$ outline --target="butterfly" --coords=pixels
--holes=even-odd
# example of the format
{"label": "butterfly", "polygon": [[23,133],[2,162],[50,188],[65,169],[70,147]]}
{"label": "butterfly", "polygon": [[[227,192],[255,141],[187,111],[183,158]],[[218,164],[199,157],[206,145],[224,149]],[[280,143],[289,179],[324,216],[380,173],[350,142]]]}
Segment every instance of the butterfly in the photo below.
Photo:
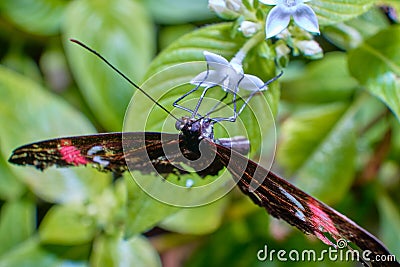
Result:
{"label": "butterfly", "polygon": [[[376,262],[372,260],[382,255],[391,256],[390,252],[377,238],[348,218],[327,205],[314,198],[271,171],[266,169],[245,156],[249,152],[250,142],[244,137],[222,138],[215,138],[213,126],[221,120],[198,115],[195,111],[191,116],[176,119],[176,128],[180,133],[141,132],[103,133],[92,135],[64,137],[27,144],[15,149],[9,159],[10,163],[21,165],[31,165],[42,171],[51,166],[64,167],[91,165],[102,171],[111,172],[117,176],[128,170],[135,170],[145,174],[157,173],[165,177],[172,173],[179,175],[189,173],[186,164],[194,172],[201,177],[217,175],[222,169],[226,168],[241,191],[251,199],[257,205],[266,209],[269,214],[296,227],[305,233],[314,235],[327,245],[338,248],[341,241],[353,244],[363,251],[369,251],[369,259],[362,258],[358,259],[366,266],[400,266],[397,261]],[[93,53],[97,52],[74,40]],[[108,64],[106,60],[100,56]]]}

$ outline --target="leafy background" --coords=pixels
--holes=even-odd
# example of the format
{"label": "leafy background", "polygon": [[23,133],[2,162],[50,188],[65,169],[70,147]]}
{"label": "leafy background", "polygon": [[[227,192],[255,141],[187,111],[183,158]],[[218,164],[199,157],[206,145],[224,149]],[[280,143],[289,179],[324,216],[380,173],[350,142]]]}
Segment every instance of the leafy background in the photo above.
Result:
{"label": "leafy background", "polygon": [[[51,169],[42,173],[33,169],[12,166],[6,162],[12,150],[22,144],[52,137],[121,130],[125,110],[134,89],[93,56],[69,42],[68,38],[77,38],[96,49],[136,82],[140,83],[158,71],[173,64],[202,59],[202,50],[217,52],[230,59],[246,40],[240,33],[235,33],[235,22],[224,22],[207,8],[207,1],[159,0],[140,1],[128,0],[74,0],[5,0],[0,2],[0,142],[0,197],[1,201],[0,234],[0,266],[198,266],[261,266],[267,264],[257,260],[256,253],[266,245],[271,249],[313,249],[319,251],[327,247],[284,223],[273,219],[235,190],[224,198],[207,206],[190,209],[181,209],[158,203],[139,190],[128,174],[112,184],[112,177],[89,168]],[[377,6],[388,3],[399,11],[400,7],[397,1],[354,0],[351,4],[343,0],[320,0],[311,3],[320,21],[322,33],[317,39],[326,52],[323,59],[314,62],[302,57],[292,57],[279,86],[273,86],[267,96],[276,117],[279,135],[277,155],[274,168],[305,191],[333,206],[375,234],[400,258],[400,215],[399,211],[400,169],[400,26],[391,23]],[[275,74],[273,60],[259,56],[265,47],[261,45],[246,65],[246,69],[266,80]],[[325,261],[308,265],[316,266],[355,266],[351,263]],[[301,262],[271,262],[268,266],[302,266]],[[166,84],[183,78],[176,74],[163,77]],[[153,90],[163,90],[159,83]],[[252,140],[253,146],[262,140]]]}

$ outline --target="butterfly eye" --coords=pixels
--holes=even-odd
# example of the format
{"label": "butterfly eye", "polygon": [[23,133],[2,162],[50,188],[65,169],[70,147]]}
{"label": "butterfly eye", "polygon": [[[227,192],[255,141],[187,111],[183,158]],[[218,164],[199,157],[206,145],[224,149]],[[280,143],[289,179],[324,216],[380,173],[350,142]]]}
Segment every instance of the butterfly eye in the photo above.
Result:
{"label": "butterfly eye", "polygon": [[201,125],[200,123],[196,121],[197,122],[193,122],[190,126],[190,132],[194,134],[199,133],[200,129],[201,129]]}
{"label": "butterfly eye", "polygon": [[177,120],[175,124],[175,128],[180,131],[183,129],[184,125],[185,125],[183,121]]}

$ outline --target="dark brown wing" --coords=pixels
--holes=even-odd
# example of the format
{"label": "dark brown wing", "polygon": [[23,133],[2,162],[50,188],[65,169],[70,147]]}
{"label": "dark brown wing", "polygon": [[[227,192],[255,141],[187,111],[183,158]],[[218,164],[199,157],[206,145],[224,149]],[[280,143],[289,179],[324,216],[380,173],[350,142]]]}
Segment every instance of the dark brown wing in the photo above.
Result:
{"label": "dark brown wing", "polygon": [[[242,192],[250,197],[254,203],[264,208],[273,216],[277,218],[282,219],[306,233],[312,234],[316,236],[326,244],[336,247],[339,242],[348,241],[353,243],[364,251],[371,251],[369,258],[374,260],[375,255],[391,255],[386,247],[374,236],[351,220],[335,210],[307,194],[290,183],[272,172],[267,170],[238,153],[220,145],[209,142],[210,148],[215,150],[222,164],[224,164],[232,175]],[[373,266],[400,266],[399,262],[387,261],[385,262],[369,263]]]}
{"label": "dark brown wing", "polygon": [[[121,173],[127,169],[125,158],[123,153],[122,138],[122,133],[107,133],[93,135],[66,137],[37,142],[22,146],[14,150],[8,161],[18,165],[32,165],[41,170],[45,169],[52,166],[63,167],[77,166],[90,164],[104,171],[111,171],[115,173]],[[140,149],[143,145],[143,135],[134,133],[129,136],[132,149]],[[148,133],[149,138],[148,145],[157,145],[159,139],[157,134]]]}
{"label": "dark brown wing", "polygon": [[[172,173],[178,174],[187,173],[184,166],[181,166],[182,155],[186,158],[192,160],[200,157],[199,152],[192,148],[181,135],[152,132],[128,132],[124,133],[105,133],[90,135],[66,137],[36,142],[22,146],[14,150],[8,162],[19,165],[30,165],[34,166],[38,169],[43,170],[51,166],[62,167],[67,167],[85,165],[91,165],[102,171],[110,171],[118,175],[127,170],[137,170],[143,173],[156,173],[166,176]],[[208,166],[190,166],[200,170],[198,174],[203,177],[209,175],[216,175],[223,167],[219,161],[214,161]],[[164,151],[168,151],[168,156],[167,158]],[[202,164],[203,160],[197,163]]]}

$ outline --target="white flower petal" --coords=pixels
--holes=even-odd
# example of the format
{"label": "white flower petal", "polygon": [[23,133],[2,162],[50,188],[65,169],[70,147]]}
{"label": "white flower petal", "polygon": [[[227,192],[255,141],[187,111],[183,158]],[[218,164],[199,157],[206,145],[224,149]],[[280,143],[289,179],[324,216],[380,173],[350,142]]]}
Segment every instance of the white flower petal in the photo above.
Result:
{"label": "white flower petal", "polygon": [[288,9],[283,7],[284,6],[275,6],[270,12],[268,15],[266,22],[266,38],[270,38],[278,34],[285,29],[288,25],[290,21],[290,17],[291,13]]}
{"label": "white flower petal", "polygon": [[189,82],[192,84],[197,85],[203,81],[204,81],[207,75],[207,71],[203,71],[205,72],[202,72],[195,77]]}
{"label": "white flower petal", "polygon": [[223,57],[214,53],[208,52],[209,51],[204,51],[203,53],[206,59],[207,63],[211,69],[220,70],[222,70],[230,65],[228,61]]}
{"label": "white flower petal", "polygon": [[230,67],[233,72],[231,73],[230,71],[229,74],[230,76],[239,75],[241,76],[243,74],[243,70],[242,65],[235,62],[231,62]]}
{"label": "white flower petal", "polygon": [[259,0],[260,3],[267,5],[277,5],[279,2],[279,0]]}
{"label": "white flower petal", "polygon": [[244,79],[240,82],[239,86],[240,88],[245,90],[252,91],[263,90],[264,83],[261,79],[256,76],[247,74],[246,73]]}
{"label": "white flower petal", "polygon": [[299,4],[301,5],[298,5],[294,14],[293,15],[294,20],[296,24],[307,31],[315,33],[319,33],[319,29],[318,22],[316,15],[312,8],[304,4]]}
{"label": "white flower petal", "polygon": [[285,56],[289,55],[290,51],[291,51],[289,47],[284,43],[283,42],[281,43],[275,47],[276,56],[279,58]]}
{"label": "white flower petal", "polygon": [[242,4],[241,0],[227,0],[225,1],[227,8],[228,8],[236,12],[240,11],[241,6]]}
{"label": "white flower petal", "polygon": [[295,44],[298,49],[303,52],[304,55],[309,56],[318,54],[323,52],[321,48],[317,42],[313,40],[304,40],[300,41],[297,41]]}
{"label": "white flower petal", "polygon": [[221,0],[209,0],[209,7],[212,11],[213,10],[218,13],[222,13],[223,12],[227,9],[226,6],[225,2]]}
{"label": "white flower petal", "polygon": [[224,91],[229,92],[233,92],[233,93],[237,92],[238,88],[238,86],[239,80],[243,77],[240,75],[236,75],[234,76],[230,76],[229,81],[225,83],[224,82],[223,89]]}
{"label": "white flower petal", "polygon": [[204,55],[206,58],[208,66],[214,69],[210,69],[207,71],[203,71],[191,80],[191,84],[197,85],[203,87],[209,87],[219,85],[225,92],[232,93],[236,93],[239,88],[250,91],[266,90],[264,83],[261,79],[253,75],[244,74],[242,64],[243,59],[245,55],[240,51],[236,54],[234,58],[229,62],[221,56],[210,52],[204,51]]}
{"label": "white flower petal", "polygon": [[226,76],[225,76],[220,72],[212,70],[208,70],[210,71],[206,71],[202,72],[190,81],[190,83],[194,85],[199,85],[201,82],[201,86],[204,87],[215,86],[213,85],[220,84],[225,78],[226,80]]}
{"label": "white flower petal", "polygon": [[245,37],[249,37],[253,35],[261,28],[260,24],[254,22],[248,21],[243,21],[240,25],[239,31],[241,31]]}

